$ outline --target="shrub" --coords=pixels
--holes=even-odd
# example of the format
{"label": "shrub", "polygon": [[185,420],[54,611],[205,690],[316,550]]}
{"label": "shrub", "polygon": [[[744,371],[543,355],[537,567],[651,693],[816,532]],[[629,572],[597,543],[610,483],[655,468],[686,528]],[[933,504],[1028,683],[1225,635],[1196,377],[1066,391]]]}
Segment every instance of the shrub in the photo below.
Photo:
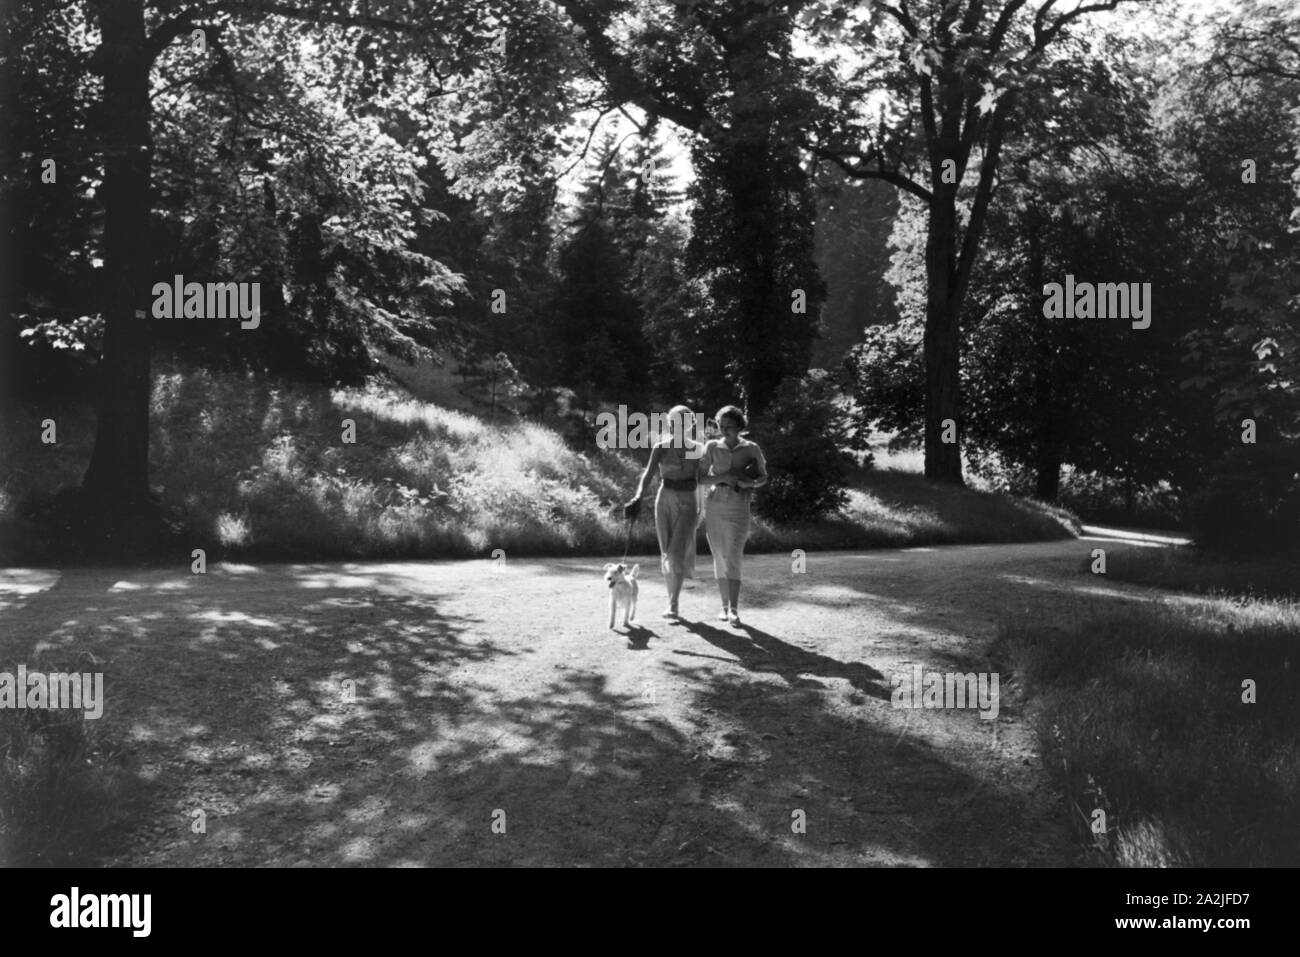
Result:
{"label": "shrub", "polygon": [[[1185,526],[1185,490],[1165,480],[1148,483],[1133,482],[1130,487],[1123,478],[1078,469],[1067,464],[1063,469],[1057,501],[1076,512],[1088,522],[1134,524],[1153,529],[1180,530]],[[1023,488],[1024,494],[1033,494],[1032,483]]]}
{"label": "shrub", "polygon": [[773,522],[786,525],[814,520],[820,516],[841,509],[847,502],[847,469],[851,460],[844,447],[850,442],[850,419],[841,399],[828,377],[822,373],[811,373],[803,378],[786,380],[777,391],[767,412],[755,425],[756,439],[762,447],[768,466],[769,480],[756,498],[755,507],[760,516]]}
{"label": "shrub", "polygon": [[1193,496],[1188,509],[1192,535],[1198,546],[1210,551],[1232,554],[1250,553],[1263,555],[1282,554],[1295,551],[1300,530],[1300,447],[1289,442],[1256,445],[1243,445],[1224,456],[1210,471],[1205,489]]}

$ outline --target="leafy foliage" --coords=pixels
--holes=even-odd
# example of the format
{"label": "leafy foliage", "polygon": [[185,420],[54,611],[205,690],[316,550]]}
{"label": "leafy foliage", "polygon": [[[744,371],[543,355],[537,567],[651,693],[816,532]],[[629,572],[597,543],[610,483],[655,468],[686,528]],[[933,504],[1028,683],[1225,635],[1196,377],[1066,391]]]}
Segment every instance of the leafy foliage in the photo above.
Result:
{"label": "leafy foliage", "polygon": [[96,193],[103,180],[94,147],[99,119],[91,109],[100,84],[84,67],[94,46],[91,26],[81,4],[52,5],[32,0],[8,4],[0,29],[0,212],[0,381],[6,388],[61,388],[86,373],[84,346],[97,346],[102,327],[96,316],[102,261]]}
{"label": "leafy foliage", "polygon": [[813,373],[799,379],[789,379],[778,388],[766,415],[754,425],[768,466],[769,480],[756,497],[755,508],[761,516],[779,524],[792,524],[812,521],[847,504],[847,467],[851,461],[845,449],[850,443],[851,422],[843,403],[829,376],[824,373]]}
{"label": "leafy foliage", "polygon": [[1189,520],[1196,545],[1210,551],[1259,555],[1295,553],[1300,546],[1300,447],[1293,443],[1247,444],[1233,449],[1210,469],[1204,489],[1193,497],[1189,507]]}
{"label": "leafy foliage", "polygon": [[1187,389],[1213,397],[1215,421],[1227,432],[1246,416],[1258,420],[1262,440],[1300,437],[1300,219],[1300,181],[1296,164],[1300,149],[1300,55],[1292,39],[1300,25],[1300,13],[1290,4],[1251,2],[1221,23],[1206,63],[1173,85],[1169,95],[1172,144],[1198,186],[1195,199],[1213,251],[1210,267],[1220,286],[1215,316],[1186,337]]}

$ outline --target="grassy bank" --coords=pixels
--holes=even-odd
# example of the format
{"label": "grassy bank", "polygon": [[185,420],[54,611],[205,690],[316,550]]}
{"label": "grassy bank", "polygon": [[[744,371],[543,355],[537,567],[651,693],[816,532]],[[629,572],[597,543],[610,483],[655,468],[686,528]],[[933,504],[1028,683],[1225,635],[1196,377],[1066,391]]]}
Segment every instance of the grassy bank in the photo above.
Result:
{"label": "grassy bank", "polygon": [[[603,555],[622,550],[625,529],[616,506],[631,494],[645,454],[579,453],[543,425],[522,421],[491,425],[480,416],[414,398],[398,386],[336,390],[163,365],[155,381],[151,418],[151,478],[177,527],[176,547],[203,548],[213,557],[264,559],[485,557],[498,547],[513,555]],[[805,527],[777,528],[758,522],[750,548],[756,551],[1042,540],[1072,534],[1070,514],[1013,497],[928,483],[915,473],[866,470],[855,475],[850,504],[842,514]],[[58,527],[60,506],[53,490],[78,484],[89,460],[94,431],[93,411],[84,403],[27,402],[4,410],[0,445],[0,562],[56,563],[80,557]],[[634,529],[633,549],[654,550],[654,530],[644,516]],[[57,424],[57,443],[41,444],[41,422],[51,417]],[[349,419],[355,426],[355,442],[344,442]]]}
{"label": "grassy bank", "polygon": [[[1287,600],[1189,598],[1106,614],[1062,629],[1034,622],[1004,626],[993,653],[1009,668],[1029,702],[1046,768],[1065,797],[1064,813],[1093,861],[1104,866],[1295,866],[1300,855],[1300,604]],[[1245,703],[1243,682],[1254,682],[1256,703]],[[1105,832],[1094,832],[1097,809],[1105,812]]]}
{"label": "grassy bank", "polygon": [[1241,598],[1300,598],[1300,564],[1293,560],[1262,560],[1220,556],[1189,546],[1182,547],[1118,550],[1108,558],[1107,576],[1113,579],[1172,590],[1186,591],[1199,594]]}

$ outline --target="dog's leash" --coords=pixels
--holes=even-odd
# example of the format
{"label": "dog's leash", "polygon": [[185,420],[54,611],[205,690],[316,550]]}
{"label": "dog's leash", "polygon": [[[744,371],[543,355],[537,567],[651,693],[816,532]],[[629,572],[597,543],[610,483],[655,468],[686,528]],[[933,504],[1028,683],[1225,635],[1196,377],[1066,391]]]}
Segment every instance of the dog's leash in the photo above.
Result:
{"label": "dog's leash", "polygon": [[635,520],[635,515],[634,517],[629,518],[626,526],[625,549],[623,557],[620,564],[626,564],[627,555],[630,548],[630,542],[632,530]]}

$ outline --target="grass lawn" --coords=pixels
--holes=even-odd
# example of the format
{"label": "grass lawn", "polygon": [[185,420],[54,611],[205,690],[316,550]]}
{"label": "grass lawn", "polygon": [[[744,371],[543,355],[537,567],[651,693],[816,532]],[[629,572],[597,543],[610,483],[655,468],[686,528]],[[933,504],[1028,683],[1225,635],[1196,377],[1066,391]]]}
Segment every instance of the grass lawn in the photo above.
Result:
{"label": "grass lawn", "polygon": [[1114,579],[1167,589],[1238,598],[1300,598],[1300,559],[1270,560],[1220,556],[1189,546],[1169,548],[1135,549],[1118,552],[1108,562],[1107,575]]}
{"label": "grass lawn", "polygon": [[1229,563],[1182,549],[1136,549],[1114,555],[1107,576],[1208,594],[1173,596],[1155,605],[1111,611],[1062,627],[1044,622],[1016,622],[1003,626],[993,654],[1006,662],[1030,702],[1045,765],[1062,791],[1079,840],[1092,846],[1097,864],[1109,866],[1293,866],[1300,854],[1300,604],[1292,597],[1259,597],[1259,592],[1280,592],[1294,566]]}

